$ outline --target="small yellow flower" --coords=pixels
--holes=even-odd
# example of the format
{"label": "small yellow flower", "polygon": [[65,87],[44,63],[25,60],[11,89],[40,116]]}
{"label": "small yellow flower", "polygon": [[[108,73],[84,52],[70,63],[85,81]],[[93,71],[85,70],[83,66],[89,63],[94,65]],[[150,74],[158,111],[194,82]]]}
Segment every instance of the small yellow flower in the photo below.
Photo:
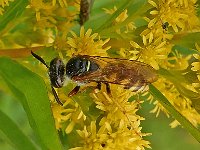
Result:
{"label": "small yellow flower", "polygon": [[99,37],[97,33],[92,34],[92,30],[90,29],[87,30],[85,34],[85,32],[84,27],[81,27],[80,32],[80,36],[78,36],[72,31],[71,30],[72,37],[68,37],[67,40],[68,45],[69,43],[70,50],[67,51],[67,55],[70,56],[74,55],[72,54],[78,55],[76,54],[87,55],[105,56],[107,55],[106,51],[111,48],[109,47],[111,46],[107,47],[102,47],[110,40],[108,39],[104,40],[104,41],[100,39],[100,35]]}
{"label": "small yellow flower", "polygon": [[[184,70],[188,68],[189,66],[189,60],[191,59],[192,55],[190,55],[184,56],[177,51],[171,53],[175,56],[169,57],[167,58],[166,65],[167,66],[172,69],[179,70]],[[169,61],[174,61],[172,62],[174,63],[169,63]]]}
{"label": "small yellow flower", "polygon": [[3,15],[4,10],[1,6],[0,9],[0,15]]}
{"label": "small yellow flower", "polygon": [[148,0],[148,2],[156,9],[154,9],[149,13],[157,16],[149,22],[148,26],[149,28],[153,26],[161,20],[161,21],[166,22],[170,25],[168,26],[173,28],[172,29],[176,32],[179,32],[180,28],[183,32],[183,30],[187,31],[188,30],[192,30],[195,28],[199,28],[199,20],[196,15],[195,12],[196,7],[195,6],[196,0],[190,1],[188,3],[188,0],[173,0],[166,2],[161,1],[161,0],[156,3],[155,0]]}
{"label": "small yellow flower", "polygon": [[57,1],[59,2],[57,3],[59,3],[61,7],[67,6],[67,1],[65,0],[52,0],[52,5],[55,6]]}
{"label": "small yellow flower", "polygon": [[[192,105],[191,101],[187,98],[181,95],[172,83],[163,78],[159,78],[157,82],[154,83],[154,84],[162,93],[176,109],[177,110],[186,118],[195,126],[198,126],[200,123],[200,116],[198,112],[192,107]],[[160,110],[163,111],[169,118],[169,115],[167,111],[165,110],[163,106],[159,104],[160,103],[156,101],[154,102],[155,108],[150,112],[156,113],[156,116],[158,116],[160,112]],[[173,122],[172,121],[171,127],[175,127],[180,124]],[[183,86],[186,87],[185,83]],[[191,86],[189,88],[191,91]]]}
{"label": "small yellow flower", "polygon": [[157,42],[159,41],[159,39],[155,39],[152,41],[148,41],[146,37],[147,36],[143,36],[143,46],[141,46],[132,40],[130,43],[133,49],[130,50],[130,53],[133,53],[134,51],[135,57],[134,57],[130,59],[134,59],[136,58],[148,64],[149,64],[156,69],[159,69],[159,65],[163,65],[162,64],[165,60],[166,59],[168,54],[170,53],[172,45],[169,44],[165,41],[161,42]]}
{"label": "small yellow flower", "polygon": [[75,125],[75,124],[80,123],[81,125],[83,121],[86,120],[86,116],[83,113],[79,105],[73,101],[68,97],[60,91],[58,91],[59,97],[61,99],[65,99],[64,105],[62,106],[58,105],[60,104],[54,103],[52,101],[52,108],[53,114],[55,121],[56,125],[56,129],[63,129],[64,126],[65,128],[65,133],[68,134],[72,131]]}
{"label": "small yellow flower", "polygon": [[149,144],[151,144],[147,141],[143,140],[140,136],[136,136],[134,132],[129,130],[129,129],[120,128],[116,130],[112,130],[112,128],[110,124],[107,124],[107,128],[103,131],[98,129],[95,122],[93,120],[88,128],[85,125],[83,130],[77,130],[78,133],[82,139],[81,141],[82,145],[82,147],[78,147],[70,149],[71,150],[88,150],[105,149],[107,150],[114,149],[118,150],[123,149],[129,150],[138,149],[144,150],[145,146],[147,148],[150,148]]}
{"label": "small yellow flower", "polygon": [[9,6],[9,3],[15,1],[13,0],[0,0],[0,15],[3,15],[4,9],[4,7]]}
{"label": "small yellow flower", "polygon": [[[116,24],[116,25],[121,23],[125,21],[128,17],[128,10],[126,9],[114,20],[116,21],[112,24]],[[128,33],[130,29],[130,31],[131,31],[136,28],[133,22],[129,22],[126,26],[126,30],[123,32]],[[108,9],[104,8],[105,13],[112,15],[116,10],[117,12],[117,8],[115,5],[113,9]],[[119,35],[121,33],[121,29],[117,29],[116,31]]]}
{"label": "small yellow flower", "polygon": [[[195,87],[200,88],[200,54],[198,53],[197,54],[193,54],[193,55],[196,60],[196,61],[191,64],[192,66],[191,70],[195,72],[196,72],[198,81],[199,82],[193,83],[194,88]],[[196,42],[195,44],[197,51],[200,52],[200,48]]]}
{"label": "small yellow flower", "polygon": [[13,2],[15,0],[0,0],[0,5],[3,9],[5,6],[9,6],[9,2]]}
{"label": "small yellow flower", "polygon": [[107,149],[144,149],[144,147],[149,147],[149,142],[142,139],[143,135],[144,136],[150,135],[145,133],[141,133],[140,121],[145,119],[136,114],[138,107],[138,102],[136,101],[128,102],[129,99],[134,93],[116,85],[111,85],[112,97],[106,93],[104,88],[99,92],[95,94],[92,94],[94,98],[94,102],[98,105],[96,107],[104,112],[103,116],[99,123],[98,127],[97,129],[95,121],[90,123],[92,124],[88,127],[85,126],[83,130],[77,130],[78,133],[81,137],[83,142],[83,146],[75,148],[72,150],[79,149],[100,149],[104,148]]}

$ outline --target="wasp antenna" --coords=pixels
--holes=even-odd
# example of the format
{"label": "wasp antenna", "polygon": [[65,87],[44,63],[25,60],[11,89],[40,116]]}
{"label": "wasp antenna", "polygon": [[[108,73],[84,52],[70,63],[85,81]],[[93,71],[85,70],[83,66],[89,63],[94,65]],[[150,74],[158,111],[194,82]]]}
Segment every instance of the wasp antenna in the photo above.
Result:
{"label": "wasp antenna", "polygon": [[54,88],[52,87],[54,86],[51,86],[52,90],[52,92],[56,100],[59,105],[63,106],[63,104],[60,100]]}
{"label": "wasp antenna", "polygon": [[48,68],[49,68],[49,67],[44,60],[45,59],[43,59],[39,56],[33,52],[31,51],[32,56],[34,57],[42,63]]}

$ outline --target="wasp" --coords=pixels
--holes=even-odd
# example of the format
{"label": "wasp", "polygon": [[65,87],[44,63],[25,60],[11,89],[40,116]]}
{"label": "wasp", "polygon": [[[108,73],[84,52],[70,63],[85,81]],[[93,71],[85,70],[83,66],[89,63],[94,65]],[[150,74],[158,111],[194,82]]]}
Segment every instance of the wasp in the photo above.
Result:
{"label": "wasp", "polygon": [[80,3],[80,15],[79,13],[80,22],[79,22],[81,26],[89,19],[90,12],[93,4],[94,0],[81,0]]}
{"label": "wasp", "polygon": [[98,56],[80,55],[74,56],[64,65],[63,61],[59,58],[54,58],[50,63],[49,67],[44,60],[39,56],[31,51],[32,55],[41,62],[48,68],[48,72],[51,83],[52,91],[54,95],[57,102],[61,105],[63,104],[59,99],[57,94],[54,88],[59,88],[63,87],[65,79],[67,78],[77,83],[77,86],[67,95],[70,97],[76,94],[79,90],[81,84],[86,84],[92,82],[96,82],[97,84],[96,88],[101,90],[101,85],[102,83],[106,85],[107,94],[111,93],[109,84],[115,84],[120,85],[124,87],[124,89],[128,89],[132,91],[142,91],[147,89],[148,85],[153,82],[157,80],[157,74],[155,70],[150,66],[146,64],[139,61],[125,59],[115,58],[104,57]]}

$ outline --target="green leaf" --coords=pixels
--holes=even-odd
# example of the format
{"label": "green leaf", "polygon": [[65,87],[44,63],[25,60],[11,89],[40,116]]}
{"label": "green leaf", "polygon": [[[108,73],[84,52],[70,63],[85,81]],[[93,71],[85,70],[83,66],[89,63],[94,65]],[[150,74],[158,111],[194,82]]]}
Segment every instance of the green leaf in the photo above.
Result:
{"label": "green leaf", "polygon": [[198,141],[200,142],[200,131],[194,126],[183,116],[176,110],[168,100],[157,88],[152,85],[149,86],[151,94],[160,102],[158,103],[161,103],[164,108],[177,120],[185,129],[189,131],[192,136]]}
{"label": "green leaf", "polygon": [[27,114],[30,124],[34,131],[41,145],[42,149],[55,150],[62,150],[61,145],[57,132],[55,128],[54,121],[52,114],[45,84],[43,80],[37,75],[21,65],[14,61],[10,59],[6,58],[0,58],[0,74],[2,77],[7,83],[9,87],[15,96],[19,99],[23,106]]}
{"label": "green leaf", "polygon": [[26,8],[27,4],[28,6],[29,1],[27,0],[16,0],[13,2],[9,3],[9,5],[5,11],[5,13],[1,16],[0,17],[0,31],[4,29],[8,23],[12,21],[16,18],[19,17]]}
{"label": "green leaf", "polygon": [[0,129],[9,139],[12,144],[13,147],[17,150],[27,150],[27,149],[31,150],[35,150],[36,148],[34,144],[32,142],[19,128],[5,113],[0,110],[0,119],[1,117]]}
{"label": "green leaf", "polygon": [[191,48],[196,49],[195,47],[195,43],[198,43],[196,44],[200,45],[199,36],[200,38],[200,32],[196,31],[198,32],[186,33],[182,33],[178,34],[178,33],[174,35],[173,39],[172,40],[173,43],[177,45],[181,45],[182,47],[186,47],[191,49],[193,49]]}

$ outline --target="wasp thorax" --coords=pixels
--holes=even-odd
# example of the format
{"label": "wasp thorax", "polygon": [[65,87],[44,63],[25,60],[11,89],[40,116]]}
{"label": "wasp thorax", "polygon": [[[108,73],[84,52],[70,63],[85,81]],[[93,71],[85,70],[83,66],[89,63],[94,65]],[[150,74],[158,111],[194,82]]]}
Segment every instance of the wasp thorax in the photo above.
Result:
{"label": "wasp thorax", "polygon": [[77,56],[72,58],[71,58],[66,65],[66,73],[67,77],[72,78],[73,76],[77,76],[84,75],[90,72],[95,71],[100,67],[96,64],[97,63],[92,62],[89,60],[85,58],[80,57],[82,56]]}
{"label": "wasp thorax", "polygon": [[62,60],[58,58],[53,59],[50,63],[49,71],[49,75],[51,82],[52,86],[56,88],[59,88],[63,86],[65,77],[64,76],[65,72],[65,68],[64,64]]}

